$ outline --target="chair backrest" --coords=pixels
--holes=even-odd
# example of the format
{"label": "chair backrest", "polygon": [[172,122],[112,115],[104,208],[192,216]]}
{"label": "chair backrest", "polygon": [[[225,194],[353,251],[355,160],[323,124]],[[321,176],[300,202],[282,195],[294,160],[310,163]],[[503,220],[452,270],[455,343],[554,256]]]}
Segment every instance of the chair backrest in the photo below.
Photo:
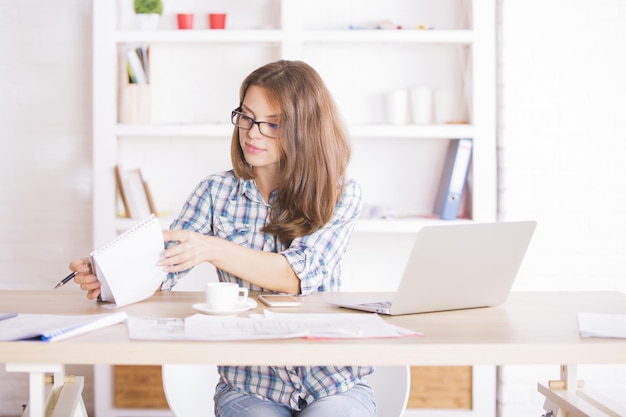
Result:
{"label": "chair backrest", "polygon": [[[162,368],[163,386],[168,404],[176,417],[214,417],[214,404],[213,397],[219,377],[216,366],[212,365],[182,365],[164,364]],[[375,372],[366,378],[373,388],[377,405],[377,416],[382,417],[401,417],[407,406],[410,386],[410,370],[408,366],[377,366]]]}
{"label": "chair backrest", "polygon": [[194,365],[164,364],[162,367],[162,374],[163,386],[167,402],[171,410],[176,417],[214,417],[214,398],[215,388],[219,380],[219,376],[215,365]]}
{"label": "chair backrest", "polygon": [[401,417],[406,409],[408,401],[410,388],[410,370],[409,366],[376,366],[373,374],[367,376],[367,380],[374,390],[374,395],[377,406],[377,417]]}

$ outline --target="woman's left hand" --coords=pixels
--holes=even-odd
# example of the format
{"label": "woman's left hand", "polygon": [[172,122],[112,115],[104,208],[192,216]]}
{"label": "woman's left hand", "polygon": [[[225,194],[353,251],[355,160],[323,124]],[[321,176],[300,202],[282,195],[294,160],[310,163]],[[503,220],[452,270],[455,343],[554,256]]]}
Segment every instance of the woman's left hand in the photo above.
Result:
{"label": "woman's left hand", "polygon": [[180,272],[191,268],[203,262],[209,261],[211,248],[211,236],[207,236],[200,233],[187,230],[168,230],[163,232],[164,242],[177,242],[169,247],[164,251],[164,258],[157,265],[162,266],[165,272]]}

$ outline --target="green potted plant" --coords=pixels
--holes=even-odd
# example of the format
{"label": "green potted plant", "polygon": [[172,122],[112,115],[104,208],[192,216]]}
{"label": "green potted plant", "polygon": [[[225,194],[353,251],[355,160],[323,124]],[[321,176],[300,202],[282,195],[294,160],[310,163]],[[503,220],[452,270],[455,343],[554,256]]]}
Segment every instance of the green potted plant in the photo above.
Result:
{"label": "green potted plant", "polygon": [[162,13],[163,5],[162,0],[134,0],[134,10],[138,18],[140,28],[146,30],[157,30],[159,18]]}

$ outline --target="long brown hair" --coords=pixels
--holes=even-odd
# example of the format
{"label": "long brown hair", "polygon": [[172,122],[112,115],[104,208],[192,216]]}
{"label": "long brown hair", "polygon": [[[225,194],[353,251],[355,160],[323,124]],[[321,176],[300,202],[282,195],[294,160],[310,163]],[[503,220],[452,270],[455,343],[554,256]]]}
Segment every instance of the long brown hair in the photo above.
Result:
{"label": "long brown hair", "polygon": [[[243,82],[240,89],[240,107],[243,102],[247,89],[252,85],[262,87],[270,103],[279,111],[279,146],[282,155],[280,163],[281,176],[278,195],[273,205],[269,222],[262,231],[274,235],[284,242],[289,243],[296,238],[314,232],[330,220],[335,206],[342,193],[344,177],[351,153],[350,141],[333,98],[318,73],[305,62],[283,60],[262,66],[251,73]],[[254,179],[254,168],[246,163],[239,141],[239,129],[234,128],[231,145],[231,157],[235,173],[239,178]]]}

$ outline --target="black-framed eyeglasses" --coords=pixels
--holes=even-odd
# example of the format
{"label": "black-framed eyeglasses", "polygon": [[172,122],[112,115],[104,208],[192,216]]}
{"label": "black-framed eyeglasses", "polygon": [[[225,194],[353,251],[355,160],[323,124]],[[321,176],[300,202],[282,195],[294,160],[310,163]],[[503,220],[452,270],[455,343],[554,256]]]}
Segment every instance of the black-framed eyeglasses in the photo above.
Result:
{"label": "black-framed eyeglasses", "polygon": [[267,137],[276,139],[279,135],[279,124],[263,121],[257,121],[248,116],[244,115],[241,111],[241,107],[236,109],[231,112],[231,120],[233,124],[237,127],[242,129],[249,130],[256,124],[259,130],[262,135]]}

